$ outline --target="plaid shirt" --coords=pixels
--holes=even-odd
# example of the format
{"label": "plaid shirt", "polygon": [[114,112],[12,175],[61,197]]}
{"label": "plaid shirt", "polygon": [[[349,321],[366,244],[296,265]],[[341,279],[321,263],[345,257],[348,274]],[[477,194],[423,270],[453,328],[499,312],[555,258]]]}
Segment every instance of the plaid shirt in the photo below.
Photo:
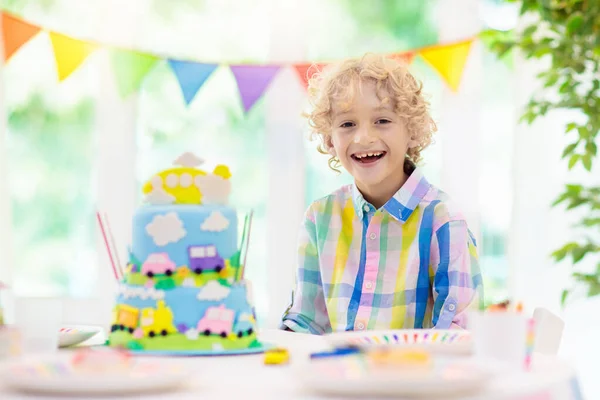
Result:
{"label": "plaid shirt", "polygon": [[465,328],[467,308],[482,308],[482,283],[475,241],[464,218],[449,201],[448,196],[430,184],[424,177],[420,169],[416,167],[402,187],[379,211],[366,201],[355,185],[348,185],[313,203],[307,211],[299,240],[299,261],[296,279],[296,289],[292,296],[292,302],[284,314],[281,326],[299,332],[318,334],[364,329]]}

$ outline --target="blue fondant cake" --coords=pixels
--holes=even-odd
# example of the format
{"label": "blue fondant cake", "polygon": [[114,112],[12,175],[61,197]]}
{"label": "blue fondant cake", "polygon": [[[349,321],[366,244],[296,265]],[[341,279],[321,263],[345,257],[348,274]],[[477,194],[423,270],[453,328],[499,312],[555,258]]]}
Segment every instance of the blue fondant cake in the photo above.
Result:
{"label": "blue fondant cake", "polygon": [[250,283],[241,277],[240,252],[238,248],[238,221],[236,209],[226,204],[230,189],[228,168],[220,164],[211,174],[195,167],[202,161],[188,152],[176,160],[177,167],[160,172],[150,179],[143,189],[148,204],[141,206],[134,215],[130,258],[115,304],[113,322],[109,341],[110,345],[137,350],[210,351],[221,353],[261,346],[256,337],[256,322]]}

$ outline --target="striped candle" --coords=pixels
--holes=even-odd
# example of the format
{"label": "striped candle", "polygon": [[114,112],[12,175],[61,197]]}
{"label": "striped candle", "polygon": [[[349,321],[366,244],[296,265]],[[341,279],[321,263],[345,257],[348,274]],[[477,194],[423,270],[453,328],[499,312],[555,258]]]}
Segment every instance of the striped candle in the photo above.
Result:
{"label": "striped candle", "polygon": [[527,322],[526,339],[525,337],[526,343],[526,349],[525,358],[524,362],[525,370],[530,370],[531,366],[533,349],[534,348],[535,332],[535,320],[531,317]]}

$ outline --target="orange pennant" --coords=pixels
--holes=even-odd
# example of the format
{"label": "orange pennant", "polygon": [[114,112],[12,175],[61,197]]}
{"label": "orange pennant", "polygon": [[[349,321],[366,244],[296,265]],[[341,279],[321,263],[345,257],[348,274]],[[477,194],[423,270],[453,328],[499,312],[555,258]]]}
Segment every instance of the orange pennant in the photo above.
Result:
{"label": "orange pennant", "polygon": [[40,31],[40,28],[25,22],[5,13],[2,13],[2,28],[4,51],[4,60],[8,61],[16,51]]}
{"label": "orange pennant", "polygon": [[389,58],[403,62],[409,65],[413,62],[416,53],[412,52],[408,51],[408,52],[397,53],[393,54],[390,55]]}
{"label": "orange pennant", "polygon": [[315,64],[311,63],[306,63],[302,64],[295,64],[294,67],[300,78],[304,88],[307,89],[308,87],[308,82],[313,75],[317,72],[320,72],[327,64],[323,63],[319,63]]}
{"label": "orange pennant", "polygon": [[461,79],[465,64],[469,54],[473,39],[468,40],[448,45],[440,45],[422,49],[419,53],[429,65],[437,71],[453,91],[457,91],[460,84]]}
{"label": "orange pennant", "polygon": [[68,77],[96,48],[94,45],[65,36],[54,32],[50,32],[50,37],[54,51],[59,81],[62,81]]}

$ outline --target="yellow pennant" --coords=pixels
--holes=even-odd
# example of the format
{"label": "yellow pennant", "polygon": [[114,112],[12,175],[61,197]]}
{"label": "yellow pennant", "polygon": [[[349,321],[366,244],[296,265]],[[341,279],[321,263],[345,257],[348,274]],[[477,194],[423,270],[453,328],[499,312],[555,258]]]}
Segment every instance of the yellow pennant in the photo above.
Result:
{"label": "yellow pennant", "polygon": [[59,81],[62,81],[68,77],[73,71],[79,67],[83,62],[97,47],[89,43],[77,40],[54,32],[49,33],[54,53]]}
{"label": "yellow pennant", "polygon": [[448,45],[443,45],[435,46],[423,49],[419,53],[429,65],[437,71],[453,91],[457,91],[459,86],[465,65],[473,40],[474,39],[472,39]]}

